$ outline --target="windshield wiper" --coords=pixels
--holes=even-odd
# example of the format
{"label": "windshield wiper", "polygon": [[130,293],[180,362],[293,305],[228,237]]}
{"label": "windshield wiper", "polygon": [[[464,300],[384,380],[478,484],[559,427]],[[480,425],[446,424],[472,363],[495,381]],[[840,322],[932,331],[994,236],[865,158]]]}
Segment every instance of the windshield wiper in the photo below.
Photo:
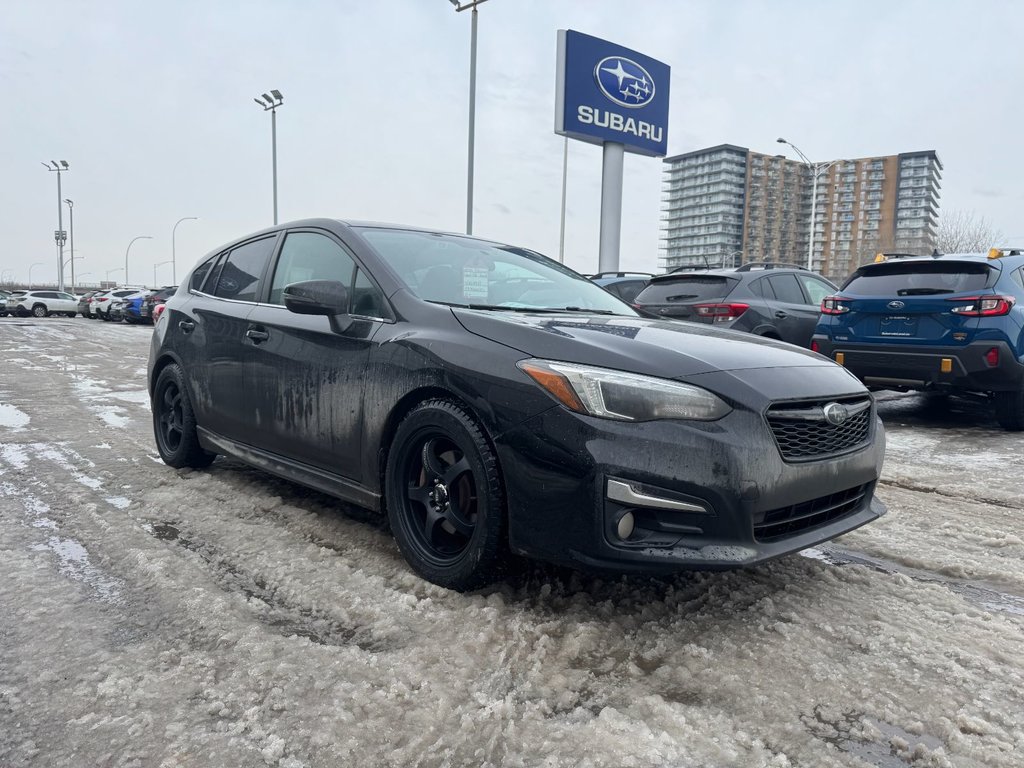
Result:
{"label": "windshield wiper", "polygon": [[599,309],[588,309],[576,306],[558,307],[539,307],[465,303],[436,301],[430,302],[453,307],[471,309],[476,310],[544,313],[548,314],[555,313],[574,312],[605,315],[617,315],[614,311]]}
{"label": "windshield wiper", "polygon": [[553,307],[552,311],[564,311],[604,315],[614,315],[618,314],[610,310],[598,309],[591,309],[575,306],[566,306],[566,307],[555,309]]}

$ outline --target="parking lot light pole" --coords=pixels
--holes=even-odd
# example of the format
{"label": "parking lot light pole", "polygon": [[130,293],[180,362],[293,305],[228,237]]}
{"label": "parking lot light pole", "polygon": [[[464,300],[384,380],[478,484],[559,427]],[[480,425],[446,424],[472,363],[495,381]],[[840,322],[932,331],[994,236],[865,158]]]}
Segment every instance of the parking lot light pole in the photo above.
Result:
{"label": "parking lot light pole", "polygon": [[[189,220],[198,220],[200,217],[183,217],[177,221],[172,229],[172,284],[177,286],[176,273],[176,260],[175,237],[177,226],[184,221]],[[276,222],[276,203],[275,205],[275,224]],[[275,193],[275,201],[276,199],[276,191]]]}
{"label": "parking lot light pole", "polygon": [[33,290],[34,284],[32,278],[32,270],[37,266],[45,266],[44,262],[36,262],[31,265],[29,271],[29,290]]}
{"label": "parking lot light pole", "polygon": [[809,238],[807,260],[807,270],[813,270],[813,248],[816,211],[816,196],[818,180],[836,161],[825,163],[813,163],[808,158],[798,147],[780,136],[776,142],[791,146],[800,157],[805,165],[811,170],[812,178],[812,200],[809,229]]}
{"label": "parking lot light pole", "polygon": [[128,257],[132,244],[136,241],[140,239],[154,239],[150,236],[137,236],[130,241],[126,249],[125,259],[124,276],[124,281],[126,286],[128,283]]}
{"label": "parking lot light pole", "polygon": [[64,235],[62,220],[62,208],[61,173],[69,170],[69,165],[66,159],[58,162],[50,160],[50,163],[42,163],[48,171],[57,173],[58,228],[55,233],[55,238],[58,248],[58,290],[64,291],[63,268],[64,261],[63,257]]}
{"label": "parking lot light pole", "polygon": [[264,93],[258,98],[253,100],[266,111],[270,111],[272,116],[272,164],[273,186],[273,222],[276,227],[278,220],[277,168],[276,133],[276,109],[283,104],[283,96],[280,91],[275,89],[270,91],[270,94]]}
{"label": "parking lot light pole", "polygon": [[157,269],[161,266],[174,263],[170,260],[165,261],[154,264],[154,278],[153,282],[154,288],[158,287],[157,276]]}
{"label": "parking lot light pole", "polygon": [[70,199],[64,199],[64,203],[66,203],[69,209],[69,223],[70,245],[70,256],[71,280],[71,292],[74,292],[75,286],[75,269],[73,263],[75,259],[74,252],[74,238],[73,215],[73,201]]}
{"label": "parking lot light pole", "polygon": [[106,272],[106,282],[110,283],[110,275],[117,272],[118,271],[122,271],[122,268],[114,268],[116,269],[108,270]]}
{"label": "parking lot light pole", "polygon": [[475,146],[475,102],[478,16],[477,7],[487,0],[473,0],[464,4],[457,0],[450,0],[456,12],[460,12],[471,9],[471,37],[468,133],[467,190],[466,234],[471,235],[473,231],[474,162]]}

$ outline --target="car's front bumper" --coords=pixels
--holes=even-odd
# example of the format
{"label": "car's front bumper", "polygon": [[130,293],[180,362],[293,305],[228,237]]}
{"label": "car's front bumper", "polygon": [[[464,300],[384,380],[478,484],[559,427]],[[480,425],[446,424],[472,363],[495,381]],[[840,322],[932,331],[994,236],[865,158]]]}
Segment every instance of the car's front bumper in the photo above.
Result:
{"label": "car's front bumper", "polygon": [[[870,443],[854,452],[824,460],[798,463],[783,461],[762,413],[736,410],[715,423],[670,421],[626,423],[581,416],[558,406],[502,435],[496,443],[506,485],[511,549],[522,554],[571,565],[619,571],[649,572],[740,567],[776,557],[823,542],[878,518],[886,509],[873,495],[884,455],[884,431],[874,415]],[[624,540],[619,534],[618,521],[627,511],[633,515],[634,533]]]}
{"label": "car's front bumper", "polygon": [[[1016,357],[1010,346],[1005,341],[982,340],[955,347],[946,346],[853,344],[833,341],[820,333],[813,337],[819,353],[839,362],[868,386],[898,389],[946,391],[1017,391],[1024,385],[1024,365]],[[998,363],[992,366],[985,356],[994,348],[998,354]]]}

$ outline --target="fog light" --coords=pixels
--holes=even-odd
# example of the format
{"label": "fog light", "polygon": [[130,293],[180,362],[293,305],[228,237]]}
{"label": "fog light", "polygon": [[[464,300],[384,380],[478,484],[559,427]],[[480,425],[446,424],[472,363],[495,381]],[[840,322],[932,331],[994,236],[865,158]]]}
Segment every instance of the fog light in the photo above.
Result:
{"label": "fog light", "polygon": [[635,519],[632,512],[627,511],[618,519],[616,532],[620,539],[625,540],[631,536],[634,530],[635,524]]}

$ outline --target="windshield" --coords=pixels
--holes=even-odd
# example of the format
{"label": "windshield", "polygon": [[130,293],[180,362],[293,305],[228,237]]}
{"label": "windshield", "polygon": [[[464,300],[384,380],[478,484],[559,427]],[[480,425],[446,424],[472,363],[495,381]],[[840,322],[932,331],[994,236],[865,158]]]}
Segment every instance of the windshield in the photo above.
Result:
{"label": "windshield", "polygon": [[974,262],[917,262],[879,266],[868,266],[853,275],[842,290],[856,295],[867,296],[903,296],[957,293],[984,289],[987,285],[990,270],[987,264]]}
{"label": "windshield", "polygon": [[655,280],[643,290],[637,298],[639,304],[654,304],[725,298],[739,279],[722,276],[695,275],[667,280]]}
{"label": "windshield", "polygon": [[525,249],[454,235],[379,228],[359,228],[360,232],[414,294],[427,301],[475,308],[546,311],[591,311],[631,316],[637,315],[629,306],[577,273],[546,257]]}

